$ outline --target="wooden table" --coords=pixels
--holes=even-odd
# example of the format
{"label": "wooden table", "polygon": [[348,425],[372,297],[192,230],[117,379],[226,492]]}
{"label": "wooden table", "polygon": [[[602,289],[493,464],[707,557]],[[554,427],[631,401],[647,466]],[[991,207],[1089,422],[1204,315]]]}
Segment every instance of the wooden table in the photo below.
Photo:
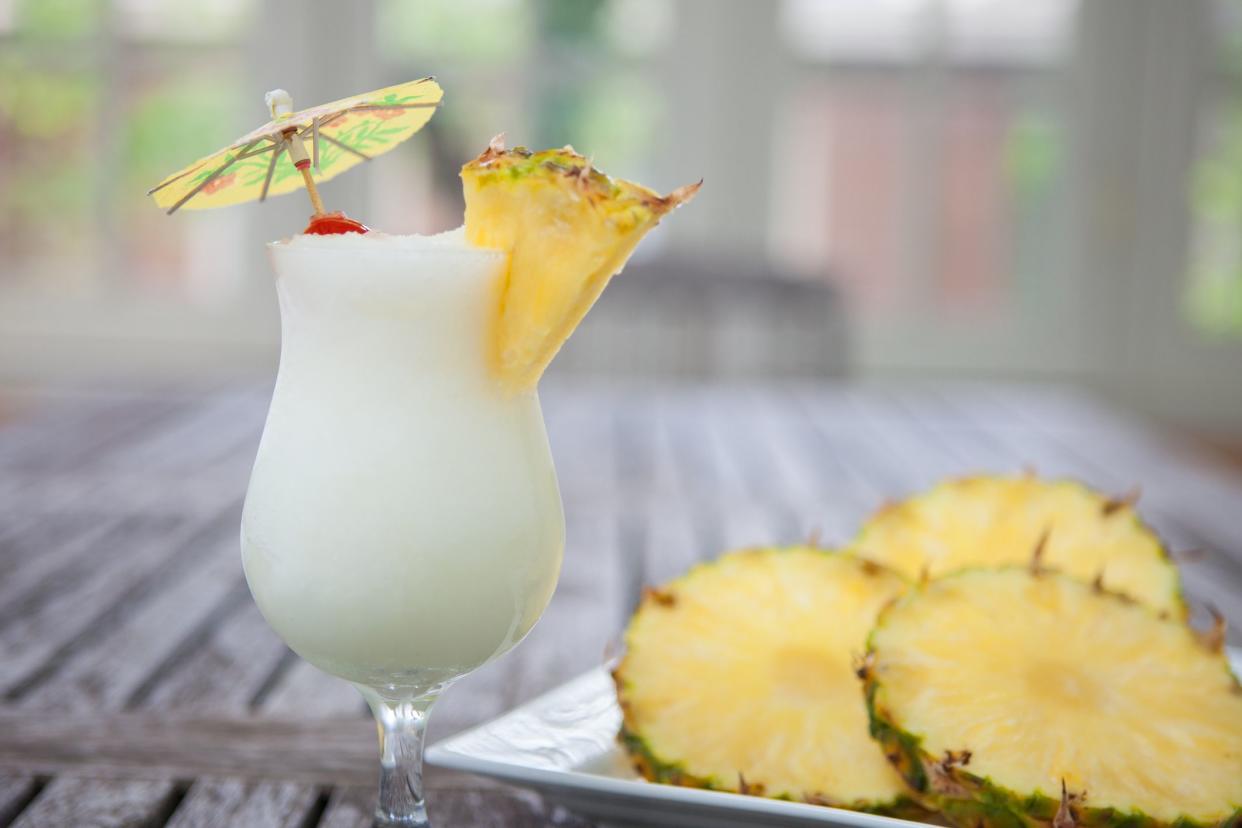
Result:
{"label": "wooden table", "polygon": [[[269,391],[257,388],[202,394],[94,394],[25,402],[0,430],[0,826],[366,826],[376,774],[374,732],[354,691],[297,660],[265,625],[245,590],[237,548],[239,510]],[[492,716],[600,662],[644,584],[661,581],[729,546],[803,539],[845,540],[870,509],[949,474],[1034,467],[1043,474],[1077,476],[1115,493],[1142,484],[1141,509],[1177,552],[1199,551],[1184,567],[1189,595],[1227,613],[1234,637],[1242,627],[1242,482],[1188,454],[1137,422],[1073,392],[980,385],[896,390],[836,386],[609,388],[578,385],[547,388],[543,400],[566,507],[569,546],[559,590],[541,623],[516,651],[462,681],[445,696],[432,717],[432,740]],[[431,813],[439,826],[585,826],[579,819],[529,794],[434,770],[429,775]]]}

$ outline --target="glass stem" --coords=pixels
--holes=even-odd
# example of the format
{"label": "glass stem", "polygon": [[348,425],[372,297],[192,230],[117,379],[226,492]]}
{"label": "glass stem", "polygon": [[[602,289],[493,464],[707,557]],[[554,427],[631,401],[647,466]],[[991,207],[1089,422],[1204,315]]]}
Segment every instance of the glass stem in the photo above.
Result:
{"label": "glass stem", "polygon": [[435,698],[427,696],[399,701],[384,698],[368,691],[365,695],[377,722],[380,742],[380,787],[374,825],[384,828],[388,826],[404,826],[410,828],[425,828],[429,826],[424,803],[423,778],[423,750],[428,712]]}

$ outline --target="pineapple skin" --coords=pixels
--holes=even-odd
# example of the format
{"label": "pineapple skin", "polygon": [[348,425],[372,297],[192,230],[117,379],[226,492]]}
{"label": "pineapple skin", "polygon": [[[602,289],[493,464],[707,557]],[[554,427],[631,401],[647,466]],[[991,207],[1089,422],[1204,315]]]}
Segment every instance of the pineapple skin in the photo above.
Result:
{"label": "pineapple skin", "polygon": [[[746,785],[744,781],[697,775],[687,771],[681,763],[668,761],[659,756],[643,738],[630,727],[632,712],[626,700],[623,660],[611,673],[622,712],[622,722],[617,738],[629,757],[633,769],[645,779],[651,782],[701,789],[766,797],[784,801],[808,803],[922,822],[935,822],[936,815],[930,802],[912,789],[887,801],[856,800],[840,801],[819,794],[797,796],[790,792],[769,792],[760,784]],[[669,601],[671,592],[649,588],[644,594],[634,615]],[[737,550],[724,556],[775,551],[808,550],[803,546],[793,546],[786,550],[758,548]],[[697,568],[714,566],[714,562],[699,565],[669,586],[691,577]],[[862,565],[892,575],[885,567],[863,560]],[[821,554],[844,556],[841,552],[826,549],[818,550]]]}
{"label": "pineapple skin", "polygon": [[[1082,803],[1073,804],[1073,820],[1058,826],[1062,800],[1039,793],[1026,794],[1008,789],[989,778],[971,773],[966,762],[955,762],[952,757],[935,756],[924,749],[922,737],[902,729],[876,701],[881,685],[870,665],[875,655],[874,636],[884,623],[883,611],[869,640],[867,653],[859,670],[870,723],[870,732],[890,762],[920,799],[959,828],[1242,828],[1242,805],[1224,820],[1210,822],[1198,821],[1185,817],[1172,821],[1158,819],[1138,810],[1123,812],[1111,807],[1095,807]],[[1104,592],[1117,600],[1130,604],[1137,603],[1130,596]],[[1242,685],[1234,677],[1234,685],[1242,695]],[[1067,577],[1044,571],[1046,577]]]}
{"label": "pineapple skin", "polygon": [[[739,791],[737,783],[725,783],[717,779],[696,776],[685,771],[681,765],[665,762],[655,755],[644,740],[623,724],[618,735],[618,740],[626,751],[636,772],[650,782],[731,793],[743,793],[751,795],[768,796],[762,789]],[[879,803],[867,801],[839,802],[820,797],[799,800],[786,792],[770,797],[781,801],[804,802],[920,822],[926,822],[934,818],[934,811],[930,803],[911,790],[910,795]]]}
{"label": "pineapple skin", "polygon": [[[942,765],[943,757],[935,757],[922,750],[920,737],[899,729],[874,703],[876,684],[872,678],[865,680],[865,693],[871,720],[871,733],[894,765],[918,796],[960,828],[1054,828],[1061,803],[1059,799],[1039,794],[1023,794],[1004,788],[988,778],[975,775],[958,766],[936,771],[930,769]],[[1156,819],[1140,811],[1121,812],[1112,808],[1096,808],[1082,804],[1074,806],[1075,816],[1072,825],[1078,828],[1239,828],[1242,824],[1242,807],[1223,821],[1207,823],[1184,818],[1171,822]],[[932,773],[944,774],[939,783],[931,782]]]}
{"label": "pineapple skin", "polygon": [[[847,554],[873,558],[913,580],[926,577],[941,577],[952,572],[935,573],[908,571],[896,563],[871,554],[873,545],[882,541],[878,537],[885,521],[909,512],[924,499],[947,489],[997,483],[1004,484],[1033,480],[1046,489],[1061,488],[1076,492],[1084,499],[1097,501],[1104,516],[1114,519],[1124,518],[1136,537],[1143,538],[1157,550],[1157,561],[1167,567],[1169,584],[1166,592],[1157,601],[1147,601],[1177,620],[1188,621],[1189,607],[1185,598],[1183,585],[1175,562],[1167,546],[1159,536],[1142,518],[1132,504],[1132,497],[1108,498],[1078,479],[1037,479],[1032,473],[1019,477],[992,475],[976,475],[944,480],[928,490],[902,501],[885,504],[873,514],[859,530],[856,537],[845,550]],[[980,561],[964,567],[1016,565],[1019,561],[987,562]],[[1090,579],[1094,573],[1077,573],[1081,578]],[[1058,562],[1050,559],[1049,565],[1057,569]],[[1023,556],[1032,551],[1024,549]]]}

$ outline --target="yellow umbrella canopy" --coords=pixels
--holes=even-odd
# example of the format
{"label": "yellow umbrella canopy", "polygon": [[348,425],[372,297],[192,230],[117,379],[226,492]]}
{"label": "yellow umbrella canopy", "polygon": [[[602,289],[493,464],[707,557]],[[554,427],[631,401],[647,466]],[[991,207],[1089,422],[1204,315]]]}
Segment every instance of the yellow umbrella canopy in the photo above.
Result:
{"label": "yellow umbrella canopy", "polygon": [[[432,78],[424,78],[294,112],[288,94],[279,89],[267,94],[272,120],[226,147],[169,176],[149,191],[157,204],[170,214],[179,209],[204,209],[227,206],[290,192],[306,184],[317,214],[323,212],[314,184],[329,179],[392,148],[418,131],[430,120],[444,92]],[[311,151],[308,157],[304,142],[309,140]],[[312,177],[310,166],[318,172]]]}

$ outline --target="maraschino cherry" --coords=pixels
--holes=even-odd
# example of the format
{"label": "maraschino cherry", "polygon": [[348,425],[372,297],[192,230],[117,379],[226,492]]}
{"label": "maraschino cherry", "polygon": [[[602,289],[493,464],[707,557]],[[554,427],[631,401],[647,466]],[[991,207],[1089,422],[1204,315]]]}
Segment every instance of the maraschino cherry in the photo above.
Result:
{"label": "maraschino cherry", "polygon": [[306,234],[327,235],[353,233],[367,234],[370,228],[344,215],[344,212],[339,212],[319,213],[312,216],[308,225],[302,233]]}

